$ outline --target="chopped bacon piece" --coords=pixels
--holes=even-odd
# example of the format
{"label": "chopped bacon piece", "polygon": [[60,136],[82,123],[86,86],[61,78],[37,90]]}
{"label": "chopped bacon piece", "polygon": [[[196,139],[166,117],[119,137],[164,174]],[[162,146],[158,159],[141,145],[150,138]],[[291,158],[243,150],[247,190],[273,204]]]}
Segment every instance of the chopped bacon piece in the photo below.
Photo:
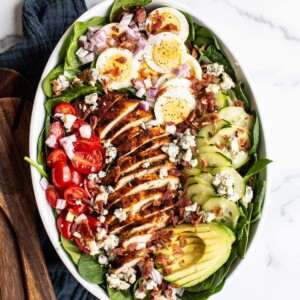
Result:
{"label": "chopped bacon piece", "polygon": [[116,61],[123,64],[124,63],[128,60],[127,59],[126,57],[120,57],[116,59]]}
{"label": "chopped bacon piece", "polygon": [[181,177],[183,175],[182,171],[179,170],[175,168],[171,169],[168,171],[168,174],[172,176]]}
{"label": "chopped bacon piece", "polygon": [[179,244],[181,248],[185,247],[187,243],[186,236],[184,235],[180,235],[179,238]]}
{"label": "chopped bacon piece", "polygon": [[175,24],[169,23],[170,24],[166,24],[161,30],[164,32],[178,32],[178,28]]}
{"label": "chopped bacon piece", "polygon": [[234,106],[239,107],[244,107],[244,104],[242,100],[237,100],[235,101],[234,102]]}
{"label": "chopped bacon piece", "polygon": [[142,23],[146,22],[147,14],[146,15],[146,10],[142,8],[139,8],[136,13],[134,18],[136,22],[141,23]]}
{"label": "chopped bacon piece", "polygon": [[132,243],[127,246],[127,250],[130,252],[135,251],[137,246],[137,245],[136,241],[135,243]]}
{"label": "chopped bacon piece", "polygon": [[160,206],[161,205],[161,201],[160,200],[157,200],[153,201],[153,206],[156,207]]}
{"label": "chopped bacon piece", "polygon": [[143,278],[148,278],[154,265],[152,260],[148,257],[147,258],[143,258],[139,263],[138,265],[140,269],[141,274]]}
{"label": "chopped bacon piece", "polygon": [[200,160],[201,160],[201,162],[202,170],[205,171],[206,171],[207,166],[207,162],[206,161],[202,156]]}
{"label": "chopped bacon piece", "polygon": [[177,207],[185,207],[191,205],[191,202],[189,197],[187,193],[187,191],[184,191],[175,205]]}
{"label": "chopped bacon piece", "polygon": [[116,248],[112,249],[112,251],[115,255],[119,256],[123,256],[123,249],[121,248]]}
{"label": "chopped bacon piece", "polygon": [[83,237],[81,238],[86,238],[94,240],[95,238],[90,227],[88,223],[88,222],[87,218],[86,220],[83,220],[81,224],[80,223],[77,229],[77,232]]}
{"label": "chopped bacon piece", "polygon": [[193,48],[191,53],[194,58],[197,59],[199,56],[199,54],[197,50],[195,49],[197,48]]}
{"label": "chopped bacon piece", "polygon": [[173,251],[175,254],[184,254],[185,253],[181,248],[179,245],[175,244],[172,245]]}
{"label": "chopped bacon piece", "polygon": [[90,126],[91,126],[94,131],[97,125],[97,117],[95,116],[91,116],[90,119]]}

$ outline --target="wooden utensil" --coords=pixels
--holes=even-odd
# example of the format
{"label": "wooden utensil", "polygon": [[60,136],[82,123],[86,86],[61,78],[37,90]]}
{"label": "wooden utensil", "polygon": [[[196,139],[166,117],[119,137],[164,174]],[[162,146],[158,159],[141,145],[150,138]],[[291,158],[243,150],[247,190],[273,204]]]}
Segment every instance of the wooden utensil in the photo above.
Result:
{"label": "wooden utensil", "polygon": [[[38,216],[30,179],[29,166],[24,162],[23,157],[28,154],[29,128],[32,105],[29,101],[21,101],[20,97],[0,98],[0,179],[0,235],[2,240],[0,244],[0,299],[6,300],[10,299],[43,299],[56,299],[37,235],[35,224],[35,220]],[[30,87],[18,73],[14,71],[0,69],[0,97],[6,96],[7,89],[11,89],[11,94],[18,96],[20,95],[20,89],[27,90],[24,93],[27,99],[33,95],[29,93]],[[16,115],[22,111],[19,118],[18,125],[15,121]],[[10,75],[10,81],[6,78]],[[11,129],[15,126],[15,130]]]}

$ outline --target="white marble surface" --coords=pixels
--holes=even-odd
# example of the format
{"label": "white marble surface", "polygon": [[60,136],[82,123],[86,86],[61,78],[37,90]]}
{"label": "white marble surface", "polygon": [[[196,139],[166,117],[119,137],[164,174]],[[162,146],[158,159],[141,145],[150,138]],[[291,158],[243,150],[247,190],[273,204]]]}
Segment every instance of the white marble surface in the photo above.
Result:
{"label": "white marble surface", "polygon": [[[292,300],[300,299],[298,288],[300,277],[300,159],[299,151],[300,141],[299,131],[300,93],[300,23],[299,14],[300,4],[298,0],[251,0],[181,0],[201,14],[211,18],[222,31],[224,39],[232,45],[249,70],[259,96],[261,107],[261,114],[267,121],[268,143],[270,147],[269,158],[273,160],[272,168],[272,190],[271,199],[264,225],[256,241],[254,250],[246,259],[245,263],[237,273],[225,286],[222,292],[211,299],[234,299],[255,300],[268,299],[277,300],[285,299]],[[1,24],[0,31],[0,54],[22,36],[21,19],[21,12],[22,0],[9,0],[2,3],[0,13]],[[86,0],[89,7],[100,2],[97,0]]]}

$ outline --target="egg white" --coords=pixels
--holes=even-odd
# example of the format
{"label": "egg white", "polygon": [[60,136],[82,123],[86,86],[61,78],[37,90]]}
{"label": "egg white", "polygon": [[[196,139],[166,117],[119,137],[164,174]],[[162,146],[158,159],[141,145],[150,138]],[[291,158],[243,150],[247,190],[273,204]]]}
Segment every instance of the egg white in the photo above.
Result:
{"label": "egg white", "polygon": [[[162,125],[168,122],[172,122],[177,124],[183,121],[187,118],[191,111],[195,109],[196,103],[195,97],[192,94],[188,88],[167,87],[166,91],[161,95],[157,99],[154,106],[154,111],[157,122]],[[166,118],[166,112],[168,116]]]}
{"label": "egg white", "polygon": [[191,68],[190,74],[192,70],[193,74],[194,72],[194,77],[199,80],[203,79],[202,78],[202,71],[201,67],[199,63],[192,55],[188,54],[186,56],[186,63],[190,66],[190,70]]}
{"label": "egg white", "polygon": [[156,86],[159,90],[163,85],[164,83],[173,78],[175,78],[175,76],[171,73],[167,74],[165,74],[159,77],[156,84]]}
{"label": "egg white", "polygon": [[[128,87],[132,85],[131,80],[137,76],[137,72],[139,68],[140,64],[133,56],[132,52],[126,49],[114,48],[109,48],[102,52],[99,56],[96,63],[96,69],[99,70],[100,77],[99,79],[103,85],[104,80],[111,83],[107,86],[111,90],[116,90]],[[103,74],[105,71],[110,69],[111,63],[114,65],[118,65],[121,69],[121,75],[116,78],[112,75],[108,74]],[[124,57],[127,59],[125,64],[114,63],[114,59],[115,57]]]}
{"label": "egg white", "polygon": [[[171,19],[171,23],[172,23],[172,19],[176,20],[176,24],[173,23],[175,25],[178,27],[178,32],[173,31],[175,32],[172,33],[176,34],[185,42],[189,35],[189,25],[187,20],[183,14],[179,11],[176,9],[169,7],[162,7],[157,9],[156,9],[150,13],[146,21],[146,30],[148,35],[151,35],[151,32],[149,32],[150,27],[151,29],[152,21],[152,16],[155,16],[156,14],[163,15],[168,15]],[[164,21],[162,26],[165,26],[169,22],[165,21]]]}
{"label": "egg white", "polygon": [[[186,60],[187,52],[184,42],[176,35],[172,33],[168,32],[164,32],[156,35],[154,39],[150,38],[154,36],[149,37],[147,46],[145,49],[144,58],[148,65],[154,70],[160,73],[164,74],[172,72],[176,68],[180,67]],[[155,60],[159,59],[159,63]],[[155,43],[152,41],[155,40]]]}
{"label": "egg white", "polygon": [[175,77],[170,79],[163,84],[162,83],[161,89],[168,87],[180,89],[182,88],[185,89],[189,89],[191,85],[191,81],[189,79],[183,78],[179,78]]}

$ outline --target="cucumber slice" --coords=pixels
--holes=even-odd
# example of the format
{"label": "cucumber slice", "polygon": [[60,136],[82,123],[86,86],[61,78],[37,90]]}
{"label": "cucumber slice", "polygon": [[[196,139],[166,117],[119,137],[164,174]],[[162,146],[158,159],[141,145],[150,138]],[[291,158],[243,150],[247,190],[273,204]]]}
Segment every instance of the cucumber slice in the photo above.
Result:
{"label": "cucumber slice", "polygon": [[203,137],[197,137],[196,140],[196,145],[198,149],[203,146],[208,145],[209,145],[209,143],[207,139]]}
{"label": "cucumber slice", "polygon": [[201,183],[207,185],[211,187],[212,185],[213,177],[210,173],[206,172],[204,172],[199,175],[195,176],[189,176],[186,181],[185,186],[186,187],[187,187],[195,183]]}
{"label": "cucumber slice", "polygon": [[218,148],[216,146],[212,145],[206,145],[208,146],[203,146],[199,148],[199,152],[200,154],[204,153],[219,152],[220,152]]}
{"label": "cucumber slice", "polygon": [[191,185],[187,188],[187,190],[188,196],[191,197],[194,195],[199,194],[211,196],[215,196],[216,194],[216,193],[215,189],[211,186],[201,183],[195,183]]}
{"label": "cucumber slice", "polygon": [[216,134],[219,130],[225,126],[229,126],[230,124],[228,121],[220,119],[216,120],[215,120],[214,124],[208,124],[202,127],[199,131],[197,136],[200,137],[204,137],[208,139],[209,139]]}
{"label": "cucumber slice", "polygon": [[193,195],[191,198],[191,201],[194,202],[195,202],[200,205],[202,205],[212,197],[210,195],[196,194],[197,195]]}
{"label": "cucumber slice", "polygon": [[218,109],[219,110],[227,106],[228,104],[228,100],[230,100],[230,99],[226,94],[222,93],[217,93],[215,96],[215,103]]}
{"label": "cucumber slice", "polygon": [[247,114],[243,108],[242,107],[238,107],[232,106],[234,107],[226,107],[220,110],[218,114],[219,114],[220,118],[224,119],[234,125],[252,130],[254,126],[254,119],[252,115]]}
{"label": "cucumber slice", "polygon": [[196,176],[200,174],[201,172],[201,170],[196,168],[184,168],[183,171],[184,174],[189,177],[190,176]]}
{"label": "cucumber slice", "polygon": [[215,220],[226,225],[230,228],[234,230],[236,227],[239,217],[239,210],[237,205],[226,198],[222,197],[214,197],[212,198],[211,198],[203,204],[202,209],[209,212],[214,213],[216,216]]}
{"label": "cucumber slice", "polygon": [[232,161],[222,154],[218,152],[212,152],[210,153],[204,153],[199,155],[198,158],[199,166],[202,166],[201,159],[203,159],[206,163],[208,168],[209,167],[228,167],[232,165]]}
{"label": "cucumber slice", "polygon": [[238,196],[240,200],[245,194],[246,190],[246,184],[243,178],[234,168],[228,167],[219,167],[211,170],[211,173],[214,175],[221,172],[232,177],[233,177],[234,183],[234,191]]}

